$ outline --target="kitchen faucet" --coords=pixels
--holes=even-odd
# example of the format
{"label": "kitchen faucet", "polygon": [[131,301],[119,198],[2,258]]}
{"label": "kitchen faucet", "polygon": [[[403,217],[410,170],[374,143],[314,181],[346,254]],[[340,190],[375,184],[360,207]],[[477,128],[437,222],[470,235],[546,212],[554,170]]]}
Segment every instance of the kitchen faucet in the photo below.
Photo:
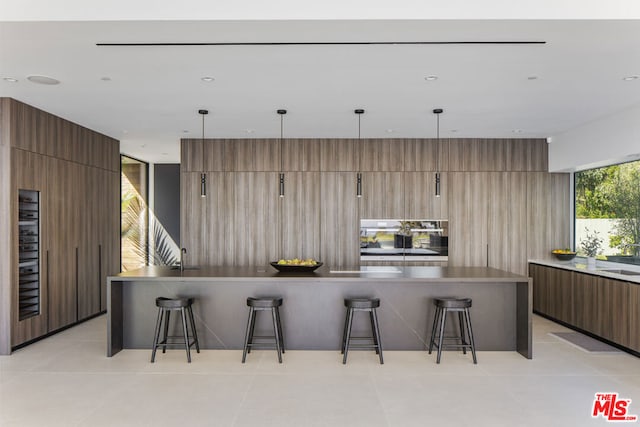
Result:
{"label": "kitchen faucet", "polygon": [[184,254],[185,256],[187,252],[186,248],[182,247],[180,251],[180,271],[184,271],[185,267],[184,266]]}

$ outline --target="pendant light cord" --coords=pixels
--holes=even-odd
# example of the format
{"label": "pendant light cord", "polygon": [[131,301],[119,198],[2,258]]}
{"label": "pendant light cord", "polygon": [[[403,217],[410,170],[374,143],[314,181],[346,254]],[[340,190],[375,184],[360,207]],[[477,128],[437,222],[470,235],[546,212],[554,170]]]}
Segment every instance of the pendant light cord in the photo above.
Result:
{"label": "pendant light cord", "polygon": [[280,119],[281,117],[280,124],[280,172],[283,173],[284,164],[283,153],[283,114],[280,114]]}

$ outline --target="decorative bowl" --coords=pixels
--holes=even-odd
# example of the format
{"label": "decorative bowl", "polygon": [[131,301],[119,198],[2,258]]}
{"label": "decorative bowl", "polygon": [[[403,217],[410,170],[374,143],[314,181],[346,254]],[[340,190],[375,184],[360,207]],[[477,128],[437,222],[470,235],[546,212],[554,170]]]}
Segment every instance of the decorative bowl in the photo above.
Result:
{"label": "decorative bowl", "polygon": [[571,260],[576,257],[576,253],[574,252],[562,252],[552,251],[552,254],[559,260],[563,261],[567,261]]}
{"label": "decorative bowl", "polygon": [[314,265],[307,266],[305,265],[297,265],[279,264],[276,262],[269,263],[276,269],[280,272],[312,272],[324,264],[322,262],[318,262]]}

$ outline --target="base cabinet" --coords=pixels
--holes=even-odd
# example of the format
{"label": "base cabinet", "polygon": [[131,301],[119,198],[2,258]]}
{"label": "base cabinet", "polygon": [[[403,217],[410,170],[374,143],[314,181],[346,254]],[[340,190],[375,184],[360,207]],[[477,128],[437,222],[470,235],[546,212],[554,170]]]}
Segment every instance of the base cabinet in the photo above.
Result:
{"label": "base cabinet", "polygon": [[533,303],[534,311],[638,352],[640,348],[638,328],[638,310],[640,306],[640,284],[606,278],[595,275],[535,264],[530,264],[529,273],[533,280]]}

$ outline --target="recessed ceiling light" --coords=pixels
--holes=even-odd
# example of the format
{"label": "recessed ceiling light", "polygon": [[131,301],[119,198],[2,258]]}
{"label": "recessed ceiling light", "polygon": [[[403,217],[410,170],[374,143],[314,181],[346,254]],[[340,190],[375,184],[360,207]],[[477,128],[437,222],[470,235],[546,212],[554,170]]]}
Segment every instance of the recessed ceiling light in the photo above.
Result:
{"label": "recessed ceiling light", "polygon": [[189,130],[182,130],[182,133],[186,134],[189,133]]}
{"label": "recessed ceiling light", "polygon": [[636,75],[633,75],[629,76],[623,77],[623,80],[626,81],[630,81],[637,80],[640,76]]}
{"label": "recessed ceiling light", "polygon": [[46,85],[56,85],[60,84],[60,81],[56,79],[50,77],[39,75],[31,75],[27,77],[28,80],[34,83]]}
{"label": "recessed ceiling light", "polygon": [[123,135],[124,134],[128,134],[128,130],[124,129],[126,130],[122,130]]}
{"label": "recessed ceiling light", "polygon": [[160,154],[164,155],[168,155],[168,153],[167,152],[163,152]]}
{"label": "recessed ceiling light", "polygon": [[18,79],[10,77],[6,77],[2,79],[8,82],[14,83],[18,82]]}
{"label": "recessed ceiling light", "polygon": [[110,77],[106,76],[102,77],[101,76],[101,80],[106,82],[107,81],[111,81],[112,79]]}
{"label": "recessed ceiling light", "polygon": [[527,79],[530,80],[537,80],[538,78],[538,76],[532,75],[533,76],[528,76]]}
{"label": "recessed ceiling light", "polygon": [[247,129],[243,130],[248,134],[251,134],[255,132],[255,130],[253,129]]}
{"label": "recessed ceiling light", "polygon": [[394,129],[386,129],[386,132],[389,133],[393,133],[394,131]]}
{"label": "recessed ceiling light", "polygon": [[518,134],[522,133],[524,131],[521,129],[513,129],[512,132]]}
{"label": "recessed ceiling light", "polygon": [[214,77],[206,76],[204,77],[202,77],[201,80],[205,82],[211,82],[215,80]]}
{"label": "recessed ceiling light", "polygon": [[438,76],[434,75],[430,75],[423,78],[427,81],[434,81],[438,79]]}
{"label": "recessed ceiling light", "polygon": [[453,133],[457,133],[458,131],[458,129],[451,129],[451,131],[449,132]]}

